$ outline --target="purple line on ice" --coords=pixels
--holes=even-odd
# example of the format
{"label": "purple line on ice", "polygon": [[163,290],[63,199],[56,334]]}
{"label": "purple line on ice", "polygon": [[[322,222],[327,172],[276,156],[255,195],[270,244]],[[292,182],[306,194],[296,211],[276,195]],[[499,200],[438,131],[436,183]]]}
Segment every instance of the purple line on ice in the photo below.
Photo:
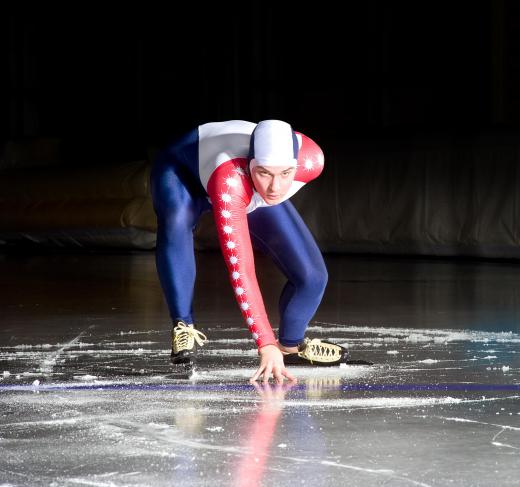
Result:
{"label": "purple line on ice", "polygon": [[[92,384],[62,384],[19,385],[13,384],[0,385],[0,391],[7,391],[62,390],[224,390],[228,391],[245,390],[252,390],[255,386],[248,384],[184,384],[180,383],[160,384],[115,383],[105,384],[100,383]],[[327,385],[319,388],[323,389],[347,391],[460,391],[464,392],[481,391],[520,391],[520,384],[485,384],[448,383],[444,384],[355,384]],[[297,384],[292,390],[316,389],[314,386],[308,388],[306,384]]]}

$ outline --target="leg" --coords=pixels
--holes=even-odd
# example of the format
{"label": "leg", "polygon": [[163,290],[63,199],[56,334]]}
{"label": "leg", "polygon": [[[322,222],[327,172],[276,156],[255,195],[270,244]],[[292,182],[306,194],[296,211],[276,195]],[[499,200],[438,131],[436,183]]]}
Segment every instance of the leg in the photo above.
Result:
{"label": "leg", "polygon": [[324,293],[328,278],[327,270],[321,253],[311,233],[290,201],[286,201],[278,205],[259,208],[248,215],[248,221],[253,242],[257,248],[269,255],[288,279],[280,297],[279,306],[280,317],[279,336],[279,342],[286,347],[292,347],[302,342],[309,322],[319,306]]}
{"label": "leg", "polygon": [[151,173],[151,190],[154,207],[157,217],[157,226],[156,264],[160,282],[166,299],[172,321],[176,322],[182,320],[186,323],[193,323],[192,309],[193,295],[196,274],[193,235],[193,230],[196,225],[201,213],[209,207],[209,203],[197,194],[198,188],[192,188],[191,181],[187,175],[186,170],[168,156],[165,150],[154,162]]}

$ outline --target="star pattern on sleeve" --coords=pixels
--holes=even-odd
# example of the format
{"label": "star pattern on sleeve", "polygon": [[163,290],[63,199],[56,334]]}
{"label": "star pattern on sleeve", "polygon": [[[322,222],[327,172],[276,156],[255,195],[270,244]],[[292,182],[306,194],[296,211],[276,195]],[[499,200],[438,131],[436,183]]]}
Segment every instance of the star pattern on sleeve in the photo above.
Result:
{"label": "star pattern on sleeve", "polygon": [[303,182],[306,183],[318,177],[324,169],[324,156],[320,147],[311,139],[303,134],[299,134],[301,137],[302,143],[299,149],[296,174],[295,175],[295,181]]}
{"label": "star pattern on sleeve", "polygon": [[208,194],[213,202],[213,211],[221,248],[228,271],[233,291],[243,317],[258,347],[276,343],[276,338],[269,322],[254,270],[254,257],[247,222],[246,209],[253,195],[252,185],[243,168],[246,160],[240,159],[234,159],[221,164],[212,174],[208,183]]}

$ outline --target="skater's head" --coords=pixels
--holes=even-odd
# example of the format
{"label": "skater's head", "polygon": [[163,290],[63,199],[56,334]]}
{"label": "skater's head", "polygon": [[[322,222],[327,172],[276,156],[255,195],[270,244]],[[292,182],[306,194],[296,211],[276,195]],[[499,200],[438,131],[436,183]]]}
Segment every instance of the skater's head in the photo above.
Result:
{"label": "skater's head", "polygon": [[291,187],[296,171],[299,147],[296,135],[288,123],[277,120],[265,120],[258,123],[251,136],[248,163],[248,167],[255,189],[268,204],[273,205],[281,201],[285,196]]}
{"label": "skater's head", "polygon": [[249,162],[250,168],[260,165],[265,167],[270,166],[291,166],[296,167],[298,158],[299,144],[295,133],[292,129],[289,123],[278,120],[264,120],[257,124],[251,135],[249,151]]}

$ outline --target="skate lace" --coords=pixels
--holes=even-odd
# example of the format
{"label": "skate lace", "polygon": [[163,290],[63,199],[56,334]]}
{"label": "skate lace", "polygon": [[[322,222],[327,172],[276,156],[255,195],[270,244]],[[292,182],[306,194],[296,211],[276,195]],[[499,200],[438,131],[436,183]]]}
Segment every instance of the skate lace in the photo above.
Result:
{"label": "skate lace", "polygon": [[199,346],[203,346],[207,338],[203,333],[196,329],[192,326],[187,325],[183,322],[178,322],[177,326],[173,330],[173,344],[174,352],[193,348],[195,340]]}
{"label": "skate lace", "polygon": [[311,363],[315,361],[318,362],[332,362],[341,358],[341,347],[336,345],[322,342],[320,339],[315,338],[311,340],[305,338],[305,347],[299,354],[302,358],[308,359]]}

